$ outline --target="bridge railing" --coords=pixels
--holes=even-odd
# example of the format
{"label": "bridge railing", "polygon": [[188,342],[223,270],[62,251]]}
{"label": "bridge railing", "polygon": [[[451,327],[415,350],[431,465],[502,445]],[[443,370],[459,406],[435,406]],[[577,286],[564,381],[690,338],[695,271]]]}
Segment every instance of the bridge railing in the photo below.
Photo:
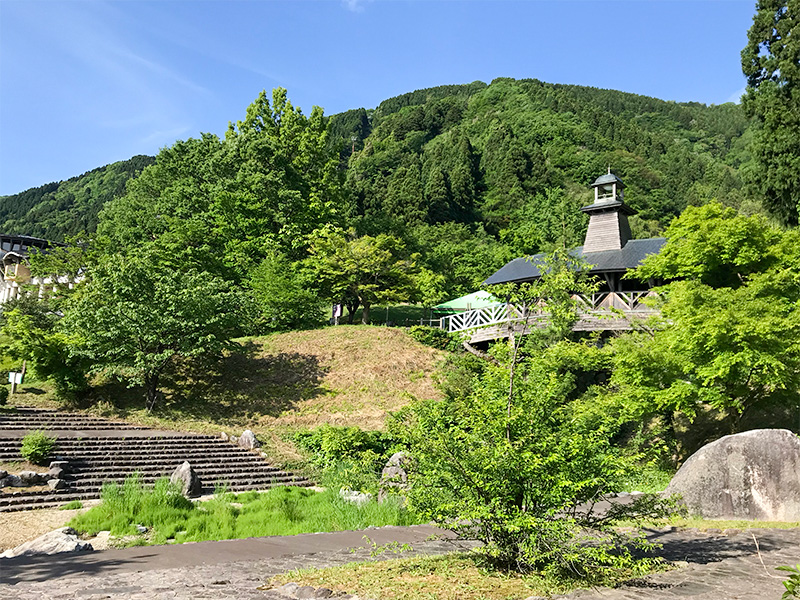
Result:
{"label": "bridge railing", "polygon": [[[441,328],[450,332],[462,331],[519,320],[546,313],[545,307],[539,306],[518,307],[511,304],[501,304],[492,306],[470,310],[441,318]],[[652,308],[645,304],[644,299],[655,294],[651,291],[638,291],[636,292],[600,292],[589,295],[583,294],[572,295],[578,306],[579,313],[583,314],[600,313],[611,313],[617,309],[623,313],[652,312]]]}

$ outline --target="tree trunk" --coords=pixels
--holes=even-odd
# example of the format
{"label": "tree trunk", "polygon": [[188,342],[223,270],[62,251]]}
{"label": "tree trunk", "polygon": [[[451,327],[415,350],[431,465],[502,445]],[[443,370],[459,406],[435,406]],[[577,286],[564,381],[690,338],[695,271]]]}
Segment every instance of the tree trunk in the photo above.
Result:
{"label": "tree trunk", "polygon": [[368,325],[370,322],[370,306],[372,306],[368,303],[364,303],[363,305],[362,316],[362,324]]}
{"label": "tree trunk", "polygon": [[145,375],[145,383],[144,381],[146,400],[146,408],[149,413],[153,408],[157,399],[158,394],[159,374],[155,372]]}
{"label": "tree trunk", "polygon": [[359,301],[349,301],[345,303],[348,310],[348,318],[347,320],[348,324],[353,324],[355,313],[359,305]]}

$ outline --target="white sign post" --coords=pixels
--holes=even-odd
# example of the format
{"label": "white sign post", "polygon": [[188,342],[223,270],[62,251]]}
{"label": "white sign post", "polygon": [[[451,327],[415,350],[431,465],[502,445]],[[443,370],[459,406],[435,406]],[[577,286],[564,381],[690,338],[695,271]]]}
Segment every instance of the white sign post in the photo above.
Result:
{"label": "white sign post", "polygon": [[16,387],[18,384],[22,384],[23,380],[23,372],[9,372],[8,377],[8,381],[12,384],[11,393],[12,394],[16,392]]}

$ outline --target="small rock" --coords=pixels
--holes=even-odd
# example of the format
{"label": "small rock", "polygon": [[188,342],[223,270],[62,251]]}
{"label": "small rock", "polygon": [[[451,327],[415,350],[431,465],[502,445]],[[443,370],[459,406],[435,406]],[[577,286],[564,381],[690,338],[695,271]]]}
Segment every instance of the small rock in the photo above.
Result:
{"label": "small rock", "polygon": [[333,595],[333,591],[329,588],[319,587],[315,593],[314,598],[324,599],[329,598]]}
{"label": "small rock", "polygon": [[239,439],[235,436],[232,435],[228,438],[230,442],[236,444],[238,440]]}
{"label": "small rock", "polygon": [[136,523],[135,527],[137,531],[139,534],[143,534],[147,533],[148,529],[148,528],[142,525]]}
{"label": "small rock", "polygon": [[295,595],[300,586],[294,582],[289,582],[277,589],[280,593],[291,596]]}
{"label": "small rock", "polygon": [[248,429],[244,431],[238,439],[238,446],[248,449],[252,449],[259,448],[261,445],[260,441],[255,436],[254,432]]}
{"label": "small rock", "polygon": [[315,593],[316,591],[314,587],[310,586],[302,586],[297,589],[294,596],[300,600],[315,598]]}
{"label": "small rock", "polygon": [[173,473],[170,478],[170,481],[181,486],[181,491],[184,496],[191,497],[199,496],[201,492],[202,484],[201,480],[188,461],[184,461]]}
{"label": "small rock", "polygon": [[8,474],[8,472],[4,470],[0,470],[0,479],[1,479],[5,478]]}
{"label": "small rock", "polygon": [[21,479],[18,475],[10,474],[3,478],[0,482],[0,487],[23,487],[26,485]]}
{"label": "small rock", "polygon": [[228,434],[226,432],[222,432],[220,433],[220,437],[223,441],[227,441],[229,438]]}
{"label": "small rock", "polygon": [[46,474],[47,480],[57,479],[61,479],[61,477],[64,472],[63,468],[58,467],[54,467],[49,469],[49,470]]}
{"label": "small rock", "polygon": [[369,502],[373,496],[369,493],[364,493],[343,488],[339,491],[339,496],[346,501],[360,506]]}
{"label": "small rock", "polygon": [[68,486],[67,482],[62,479],[51,479],[46,482],[50,489],[57,490],[66,489]]}
{"label": "small rock", "polygon": [[51,462],[49,466],[50,469],[59,468],[66,472],[70,472],[70,465],[69,461],[63,460],[57,460]]}
{"label": "small rock", "polygon": [[43,483],[41,474],[37,473],[33,471],[21,471],[19,474],[19,478],[23,486],[34,486]]}
{"label": "small rock", "polygon": [[53,554],[65,552],[71,552],[92,551],[93,547],[88,543],[81,540],[77,537],[77,532],[69,527],[65,527],[45,534],[36,539],[6,551],[2,554],[0,554],[0,558],[12,558],[18,556],[28,556],[44,554]]}
{"label": "small rock", "polygon": [[410,464],[410,458],[403,452],[397,452],[391,456],[383,470],[381,475],[379,496],[377,501],[382,502],[391,494],[400,494],[408,488],[408,476],[406,470]]}

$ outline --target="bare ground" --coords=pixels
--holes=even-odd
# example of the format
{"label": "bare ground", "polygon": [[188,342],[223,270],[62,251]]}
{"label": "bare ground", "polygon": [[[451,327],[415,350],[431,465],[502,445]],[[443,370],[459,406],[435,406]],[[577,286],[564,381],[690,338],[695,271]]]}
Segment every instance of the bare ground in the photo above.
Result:
{"label": "bare ground", "polygon": [[62,527],[75,516],[86,509],[69,510],[49,509],[40,509],[14,512],[0,512],[0,552],[17,546],[55,529]]}

